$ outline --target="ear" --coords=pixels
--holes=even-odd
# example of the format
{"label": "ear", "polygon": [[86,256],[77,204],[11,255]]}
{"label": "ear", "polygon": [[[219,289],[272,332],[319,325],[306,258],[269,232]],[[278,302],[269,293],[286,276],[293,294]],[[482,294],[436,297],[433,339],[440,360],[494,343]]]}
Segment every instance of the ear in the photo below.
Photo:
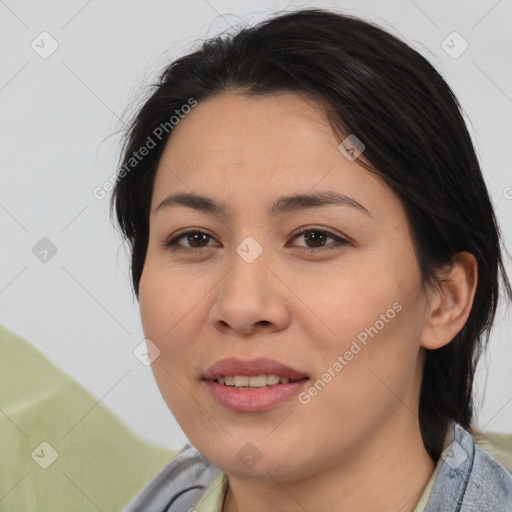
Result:
{"label": "ear", "polygon": [[465,251],[456,254],[453,258],[453,265],[441,277],[440,289],[431,288],[428,293],[429,301],[426,319],[421,339],[421,346],[427,349],[434,350],[446,345],[458,334],[465,324],[470,313],[477,285],[478,275],[478,264],[474,255]]}

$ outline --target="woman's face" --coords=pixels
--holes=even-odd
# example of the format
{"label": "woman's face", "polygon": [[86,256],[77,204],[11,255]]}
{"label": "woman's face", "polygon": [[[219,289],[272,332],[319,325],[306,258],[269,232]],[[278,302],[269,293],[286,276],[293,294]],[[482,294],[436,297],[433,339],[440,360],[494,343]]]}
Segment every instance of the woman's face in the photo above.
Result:
{"label": "woman's face", "polygon": [[[162,395],[191,443],[221,470],[244,477],[289,479],[306,477],[345,460],[375,456],[380,448],[398,437],[407,445],[407,436],[419,435],[417,409],[423,351],[421,347],[427,304],[403,205],[385,184],[342,152],[322,109],[292,92],[260,98],[226,93],[201,102],[174,128],[157,169],[151,207],[149,245],[140,285],[140,305],[144,333],[161,351],[151,366]],[[215,362],[231,357],[246,361],[264,356],[307,376],[307,380],[281,388],[233,389],[204,379],[207,371]],[[195,194],[225,205],[223,212],[169,201],[156,210],[165,198],[177,194]],[[284,200],[289,196],[320,194],[350,198],[344,201]],[[166,247],[167,240],[186,231],[195,232]],[[218,401],[221,394],[231,403],[244,400],[238,407]],[[273,375],[272,368],[260,367],[254,370]],[[226,373],[237,376],[245,372],[230,370]],[[269,393],[282,397],[273,402]]]}

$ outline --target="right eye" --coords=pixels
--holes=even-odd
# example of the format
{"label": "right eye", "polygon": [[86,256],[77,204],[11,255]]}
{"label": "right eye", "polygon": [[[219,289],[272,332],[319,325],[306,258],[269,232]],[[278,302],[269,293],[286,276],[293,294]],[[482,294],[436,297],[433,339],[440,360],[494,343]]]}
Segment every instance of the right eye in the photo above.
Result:
{"label": "right eye", "polygon": [[161,244],[173,251],[183,251],[195,252],[199,251],[204,248],[209,247],[208,245],[200,245],[196,247],[192,246],[185,246],[179,243],[181,240],[186,238],[186,243],[198,244],[202,244],[209,239],[213,239],[213,237],[207,233],[202,231],[196,230],[188,230],[188,231],[177,234],[179,235],[174,235],[164,243]]}

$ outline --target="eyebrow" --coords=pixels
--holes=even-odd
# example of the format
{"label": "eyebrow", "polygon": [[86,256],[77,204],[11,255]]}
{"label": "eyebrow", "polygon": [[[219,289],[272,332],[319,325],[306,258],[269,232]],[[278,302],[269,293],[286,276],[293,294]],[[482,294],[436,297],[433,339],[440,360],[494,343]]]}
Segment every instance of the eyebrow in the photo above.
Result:
{"label": "eyebrow", "polygon": [[[371,217],[370,213],[364,206],[354,199],[341,193],[332,191],[290,195],[281,197],[272,205],[266,209],[267,215],[274,216],[315,207],[320,207],[332,205],[350,207],[358,210]],[[202,212],[221,215],[225,215],[227,211],[227,205],[205,196],[191,193],[178,193],[167,197],[152,211],[155,213],[171,207],[180,206],[184,206]]]}

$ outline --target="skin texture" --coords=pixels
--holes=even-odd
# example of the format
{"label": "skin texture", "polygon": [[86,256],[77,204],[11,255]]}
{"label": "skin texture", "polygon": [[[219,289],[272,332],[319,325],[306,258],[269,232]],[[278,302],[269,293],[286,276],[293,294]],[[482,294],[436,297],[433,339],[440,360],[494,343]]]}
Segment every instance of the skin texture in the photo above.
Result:
{"label": "skin texture", "polygon": [[[465,324],[476,288],[476,260],[470,253],[460,253],[440,290],[423,287],[406,216],[400,200],[383,181],[343,155],[321,107],[294,92],[252,98],[230,91],[201,102],[173,129],[157,170],[151,208],[149,245],[140,285],[140,305],[144,334],[162,351],[151,367],[163,397],[191,443],[230,478],[223,512],[320,510],[413,511],[435,467],[422,442],[417,415],[424,351],[446,345]],[[324,388],[305,405],[295,396],[264,412],[235,412],[224,408],[213,399],[201,375],[217,360],[232,356],[244,359],[265,356],[308,374],[312,386],[364,330],[374,325],[397,302],[401,307]],[[283,195],[333,190],[348,195],[363,205],[370,215],[348,206],[331,205],[304,209],[271,218],[265,209]],[[226,215],[204,213],[181,205],[154,211],[164,198],[177,192],[202,194],[227,204]],[[264,251],[250,264],[238,255],[236,247],[250,235]],[[207,233],[208,237],[182,238],[178,243],[183,250],[173,251],[164,245],[171,235],[190,227]],[[295,231],[305,225],[314,232],[327,230],[349,242],[341,245],[331,238],[309,240]],[[250,441],[262,456],[249,468],[236,454]]]}

